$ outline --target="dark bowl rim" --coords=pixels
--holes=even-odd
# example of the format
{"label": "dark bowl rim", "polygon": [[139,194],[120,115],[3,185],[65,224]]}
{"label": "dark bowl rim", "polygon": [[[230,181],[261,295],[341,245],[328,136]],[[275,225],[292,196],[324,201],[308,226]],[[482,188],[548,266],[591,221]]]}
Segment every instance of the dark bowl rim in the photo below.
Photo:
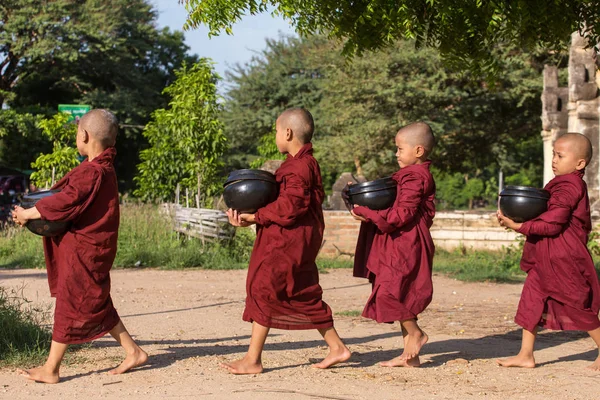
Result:
{"label": "dark bowl rim", "polygon": [[28,193],[22,196],[23,201],[27,200],[32,201],[39,200],[38,196],[42,196],[48,194],[55,194],[60,192],[60,190],[58,189],[52,189],[48,190],[33,192]]}
{"label": "dark bowl rim", "polygon": [[[550,193],[546,190],[533,187],[524,186],[508,185],[503,188],[499,195],[502,196],[517,196],[533,198],[550,199]],[[504,193],[508,191],[510,193]],[[510,192],[513,191],[513,193]]]}
{"label": "dark bowl rim", "polygon": [[258,180],[276,183],[275,175],[268,171],[257,169],[241,169],[230,172],[226,180],[223,185],[224,187],[230,184],[243,180]]}
{"label": "dark bowl rim", "polygon": [[367,192],[373,192],[391,189],[397,187],[397,182],[390,176],[381,178],[375,180],[354,184],[349,186],[347,192],[349,196],[354,195],[361,194]]}

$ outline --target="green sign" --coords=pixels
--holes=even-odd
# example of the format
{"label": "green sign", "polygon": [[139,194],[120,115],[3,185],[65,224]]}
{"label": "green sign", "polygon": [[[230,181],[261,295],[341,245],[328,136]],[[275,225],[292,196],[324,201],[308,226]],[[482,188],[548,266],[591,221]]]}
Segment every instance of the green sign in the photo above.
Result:
{"label": "green sign", "polygon": [[80,119],[82,116],[91,110],[91,105],[66,104],[58,104],[58,111],[70,114],[69,122]]}

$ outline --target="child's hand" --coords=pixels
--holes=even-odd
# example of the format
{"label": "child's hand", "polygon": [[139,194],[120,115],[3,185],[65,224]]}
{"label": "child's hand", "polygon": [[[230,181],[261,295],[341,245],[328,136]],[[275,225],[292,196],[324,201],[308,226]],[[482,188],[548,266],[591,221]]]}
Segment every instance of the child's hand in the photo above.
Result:
{"label": "child's hand", "polygon": [[21,226],[24,226],[29,220],[26,215],[25,210],[25,209],[20,206],[14,206],[12,213],[12,218],[15,223]]}
{"label": "child's hand", "polygon": [[522,224],[523,223],[518,223],[507,217],[499,210],[497,212],[497,216],[499,224],[504,227],[517,231],[521,228]]}
{"label": "child's hand", "polygon": [[[355,218],[353,219],[363,222],[367,222],[367,220],[363,217],[356,214],[355,214],[353,210],[350,210],[351,215]],[[358,206],[356,205],[354,205],[354,208]]]}
{"label": "child's hand", "polygon": [[256,223],[255,214],[241,213],[243,214],[239,214],[239,219],[243,222],[248,224],[249,225]]}
{"label": "child's hand", "polygon": [[[228,209],[226,213],[227,213],[228,218],[231,225],[239,227],[246,227],[252,225],[253,222],[254,224],[254,214],[239,214],[237,210]],[[251,216],[252,218],[252,222],[247,221],[247,216]],[[246,219],[241,218],[243,215]]]}

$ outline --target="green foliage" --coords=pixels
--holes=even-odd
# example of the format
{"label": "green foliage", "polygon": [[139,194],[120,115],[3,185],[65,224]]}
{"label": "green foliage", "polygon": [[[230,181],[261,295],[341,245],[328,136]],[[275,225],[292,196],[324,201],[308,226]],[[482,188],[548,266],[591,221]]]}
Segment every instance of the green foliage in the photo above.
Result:
{"label": "green foliage", "polygon": [[21,290],[8,290],[0,286],[0,366],[4,366],[17,363],[21,364],[40,363],[49,351],[51,336],[49,329],[42,327],[42,323],[47,322],[48,310],[42,310],[31,306],[30,302],[25,299]]}
{"label": "green foliage", "polygon": [[71,146],[75,145],[77,129],[77,125],[72,123],[67,123],[69,115],[65,113],[58,113],[52,118],[41,120],[38,125],[42,130],[43,134],[53,143],[53,152],[50,154],[42,154],[31,165],[35,170],[31,176],[31,180],[37,187],[49,187],[59,180],[68,172],[79,164],[77,157],[79,154],[76,148]]}
{"label": "green foliage", "polygon": [[469,281],[519,282],[523,281],[525,274],[521,271],[519,266],[523,245],[522,239],[516,246],[512,246],[505,248],[501,251],[476,251],[461,249],[451,252],[439,249],[436,249],[433,268],[434,272],[441,272],[447,274],[460,280]]}
{"label": "green foliage", "polygon": [[250,62],[243,65],[237,65],[225,76],[229,82],[222,118],[230,145],[228,164],[236,167],[247,165],[249,154],[256,154],[258,145],[267,143],[262,138],[274,133],[274,123],[281,112],[290,107],[304,107],[314,112],[314,107],[321,99],[322,77],[318,69],[320,65],[313,63],[314,42],[327,42],[322,38],[311,38],[309,42],[295,38],[285,37],[278,40],[266,39],[266,49],[253,57]]}
{"label": "green foliage", "polygon": [[[193,64],[198,56],[190,56],[182,32],[157,28],[157,13],[150,0],[56,0],[50,1],[12,0],[1,4],[0,11],[0,105],[5,104],[20,113],[42,114],[47,117],[55,113],[58,103],[90,104],[95,108],[107,108],[116,114],[123,127],[116,145],[119,155],[115,161],[121,191],[131,188],[140,150],[148,145],[141,132],[153,111],[167,105],[167,96],[161,94],[162,90],[175,79],[174,71],[185,61]],[[28,166],[42,152],[47,152],[48,148],[41,148],[35,144],[29,150],[23,144],[24,151],[20,156]]]}
{"label": "green foliage", "polygon": [[223,31],[231,35],[233,25],[247,13],[254,14],[266,12],[271,8],[274,15],[280,15],[289,20],[303,36],[326,31],[330,37],[345,40],[343,51],[347,54],[361,54],[368,50],[375,50],[394,45],[398,39],[411,39],[417,49],[426,46],[435,47],[451,64],[492,75],[502,72],[502,59],[492,51],[500,44],[507,43],[520,47],[532,49],[539,45],[549,49],[564,48],[570,37],[571,32],[578,30],[586,35],[593,44],[600,42],[600,27],[597,16],[600,5],[599,0],[558,0],[550,2],[543,0],[521,1],[464,1],[446,0],[434,1],[412,0],[400,2],[391,0],[363,0],[359,1],[325,0],[314,1],[298,0],[238,0],[225,2],[218,0],[184,0],[189,13],[186,29],[193,28],[205,23],[211,36]]}
{"label": "green foliage", "polygon": [[508,176],[521,173],[533,186],[541,185],[542,171],[539,161],[543,156],[539,126],[542,61],[536,56],[511,48],[499,49],[499,53],[513,55],[506,59],[502,72],[493,86],[469,73],[455,71],[444,66],[438,52],[432,49],[414,50],[412,42],[398,42],[376,54],[371,54],[348,63],[339,53],[339,44],[316,37],[298,39],[284,39],[268,42],[266,50],[244,66],[238,66],[232,74],[223,118],[233,154],[248,159],[250,153],[256,154],[256,143],[270,132],[270,125],[280,111],[287,107],[302,106],[310,110],[315,118],[316,130],[314,140],[316,156],[320,163],[325,186],[329,186],[342,172],[353,171],[358,165],[369,180],[388,175],[397,169],[393,139],[397,130],[408,123],[421,120],[427,122],[433,127],[437,142],[431,158],[437,170],[438,198],[452,207],[467,207],[469,203],[494,202],[496,197],[498,173],[500,169]]}
{"label": "green foliage", "polygon": [[273,128],[273,132],[262,136],[259,140],[259,144],[257,148],[258,153],[259,157],[250,163],[250,168],[258,168],[262,166],[266,161],[271,160],[285,160],[285,155],[279,152],[276,143],[275,128]]}
{"label": "green foliage", "polygon": [[29,113],[20,113],[13,110],[0,110],[0,165],[9,166],[23,170],[30,168],[32,156],[36,157],[41,153],[48,152],[51,150],[51,146],[38,127],[41,117],[38,115],[33,115]]}
{"label": "green foliage", "polygon": [[193,194],[198,193],[201,203],[206,204],[219,189],[217,171],[222,162],[221,158],[226,148],[226,139],[223,133],[223,127],[218,118],[220,108],[216,91],[216,83],[219,77],[214,73],[210,60],[203,59],[188,68],[186,65],[176,73],[178,79],[164,90],[171,97],[169,108],[156,110],[152,116],[152,120],[145,128],[144,135],[148,140],[151,147],[141,152],[140,156],[139,175],[135,178],[138,186],[134,194],[145,200],[172,200],[179,183],[183,192],[187,189]]}

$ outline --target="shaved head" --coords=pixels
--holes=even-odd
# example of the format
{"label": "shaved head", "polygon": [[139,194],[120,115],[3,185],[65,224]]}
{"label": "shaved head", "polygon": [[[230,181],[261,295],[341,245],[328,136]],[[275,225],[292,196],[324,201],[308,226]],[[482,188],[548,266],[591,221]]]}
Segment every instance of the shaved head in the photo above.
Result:
{"label": "shaved head", "polygon": [[410,146],[423,146],[425,153],[425,158],[429,155],[433,149],[435,141],[431,127],[427,124],[423,122],[417,122],[408,125],[402,128],[398,131],[396,137],[401,136]]}
{"label": "shaved head", "polygon": [[103,109],[93,109],[84,115],[79,121],[79,127],[84,130],[97,142],[101,144],[104,149],[115,145],[117,133],[118,133],[118,121],[114,114],[107,110]]}
{"label": "shaved head", "polygon": [[591,160],[593,153],[591,141],[585,135],[578,133],[567,133],[562,135],[557,139],[555,143],[560,141],[561,142],[568,143],[570,150],[574,153],[576,157],[580,159],[584,159],[587,166]]}
{"label": "shaved head", "polygon": [[314,128],[314,121],[310,112],[302,108],[292,108],[286,110],[280,114],[277,121],[283,129],[291,129],[295,137],[303,144],[309,143],[312,139]]}

